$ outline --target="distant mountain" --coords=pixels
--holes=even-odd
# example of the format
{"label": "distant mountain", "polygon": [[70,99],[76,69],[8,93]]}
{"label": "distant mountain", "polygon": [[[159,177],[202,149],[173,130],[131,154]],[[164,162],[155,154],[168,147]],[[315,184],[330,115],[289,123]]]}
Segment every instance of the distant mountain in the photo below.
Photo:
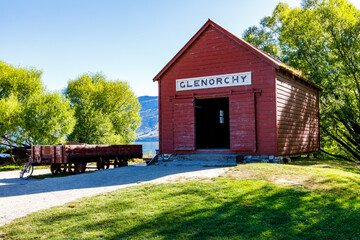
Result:
{"label": "distant mountain", "polygon": [[142,123],[140,127],[136,130],[137,137],[136,141],[140,141],[144,142],[145,141],[147,142],[158,141],[159,130],[158,115],[158,97],[156,96],[140,96],[138,98],[141,105],[140,115],[142,119]]}

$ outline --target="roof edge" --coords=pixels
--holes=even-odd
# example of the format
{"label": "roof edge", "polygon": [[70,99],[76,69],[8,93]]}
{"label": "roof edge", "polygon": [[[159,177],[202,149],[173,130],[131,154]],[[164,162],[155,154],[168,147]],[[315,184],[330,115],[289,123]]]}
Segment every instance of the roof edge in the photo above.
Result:
{"label": "roof edge", "polygon": [[309,84],[321,92],[323,89],[311,81],[302,76],[301,71],[291,67],[283,63],[268,53],[260,49],[254,45],[233,34],[224,28],[214,22],[210,18],[206,22],[196,33],[181,49],[162,69],[153,79],[153,81],[158,81],[161,77],[177,60],[196,40],[206,29],[207,27],[212,26],[229,38],[242,46],[260,58],[264,59],[268,63],[276,69],[280,69],[289,73],[299,78],[305,82]]}
{"label": "roof edge", "polygon": [[176,60],[181,56],[202,33],[210,24],[210,22],[212,22],[209,18],[207,21],[196,33],[181,49],[163,68],[153,79],[153,81],[156,81],[160,79],[161,75],[165,73]]}
{"label": "roof edge", "polygon": [[303,76],[302,77],[301,71],[298,70],[294,68],[288,66],[284,64],[281,64],[279,70],[282,70],[298,78],[304,82],[308,84],[314,88],[319,91],[323,91],[323,88],[322,88],[313,82]]}

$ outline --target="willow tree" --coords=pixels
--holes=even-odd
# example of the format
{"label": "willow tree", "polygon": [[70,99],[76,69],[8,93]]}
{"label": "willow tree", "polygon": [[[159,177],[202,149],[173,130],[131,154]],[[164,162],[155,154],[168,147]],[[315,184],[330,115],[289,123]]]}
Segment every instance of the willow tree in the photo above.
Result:
{"label": "willow tree", "polygon": [[302,70],[304,76],[312,80],[323,88],[320,99],[320,110],[323,151],[348,160],[358,162],[360,161],[360,56],[360,11],[346,0],[303,0],[300,8],[290,8],[287,4],[279,3],[271,15],[261,20],[260,25],[249,28],[243,33],[243,38],[274,55],[284,62],[291,66]]}
{"label": "willow tree", "polygon": [[75,112],[75,116],[77,120],[74,130],[69,136],[69,140],[77,142],[92,144],[128,144],[136,138],[135,131],[140,124],[141,119],[139,114],[140,106],[137,98],[131,90],[127,82],[115,80],[107,80],[105,76],[99,73],[93,74],[84,74],[74,80],[69,81],[68,86],[65,90],[65,94],[70,101]]}
{"label": "willow tree", "polygon": [[27,68],[15,67],[0,61],[0,143],[1,151],[9,153],[14,162],[13,153],[19,157],[24,156],[29,152],[29,147],[33,144],[57,144],[65,142],[67,136],[72,130],[75,123],[74,114],[67,99],[58,92],[49,92],[43,86],[41,80],[41,72],[33,68]]}

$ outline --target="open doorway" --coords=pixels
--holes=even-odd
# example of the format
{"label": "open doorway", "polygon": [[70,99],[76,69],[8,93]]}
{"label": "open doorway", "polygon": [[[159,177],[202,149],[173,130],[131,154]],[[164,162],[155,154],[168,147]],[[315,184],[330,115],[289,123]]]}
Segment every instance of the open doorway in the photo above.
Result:
{"label": "open doorway", "polygon": [[230,147],[229,117],[229,98],[212,98],[208,99],[195,99],[195,105],[196,143],[196,149],[229,149]]}

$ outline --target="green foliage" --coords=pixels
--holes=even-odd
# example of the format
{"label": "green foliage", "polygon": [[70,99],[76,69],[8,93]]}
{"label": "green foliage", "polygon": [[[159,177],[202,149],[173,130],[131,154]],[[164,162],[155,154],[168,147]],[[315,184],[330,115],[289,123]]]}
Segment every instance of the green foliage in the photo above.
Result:
{"label": "green foliage", "polygon": [[320,96],[321,110],[321,125],[323,146],[325,150],[355,161],[360,161],[360,41],[360,11],[346,0],[303,0],[301,8],[290,9],[287,4],[279,3],[271,17],[267,17],[262,20],[260,27],[253,27],[248,29],[243,36],[246,40],[273,54],[289,65],[302,70],[305,77],[312,80],[324,89]]}
{"label": "green foliage", "polygon": [[22,117],[23,121],[22,128],[24,131],[24,137],[30,138],[32,144],[46,144],[44,145],[62,144],[66,141],[65,137],[71,133],[75,124],[74,111],[70,108],[70,104],[64,96],[57,92],[52,93],[50,92],[44,92],[41,94],[34,94],[24,105],[24,109],[22,113]]}
{"label": "green foliage", "polygon": [[13,144],[21,144],[21,138],[19,138],[19,131],[21,131],[20,127],[22,122],[21,117],[22,106],[18,99],[12,94],[7,98],[0,98],[0,152],[4,152],[8,150],[11,156],[12,161],[15,162],[15,160],[13,157]]}
{"label": "green foliage", "polygon": [[32,68],[27,69],[27,68],[14,67],[10,65],[0,61],[0,99],[7,98],[11,95],[15,95],[20,101],[26,101],[26,99],[34,93],[38,93],[42,90],[41,78],[42,72]]}
{"label": "green foliage", "polygon": [[32,144],[58,144],[64,142],[66,135],[72,131],[75,121],[70,105],[63,95],[56,93],[50,93],[42,86],[41,77],[41,72],[31,68],[17,68],[0,61],[0,142],[1,150],[8,152],[12,155],[13,150],[18,152],[15,154],[26,154],[26,149]]}
{"label": "green foliage", "polygon": [[0,98],[0,136],[7,135],[11,132],[12,132],[16,131],[21,122],[20,121],[21,111],[22,109],[21,104],[18,100],[14,95],[11,95],[7,98]]}
{"label": "green foliage", "polygon": [[135,130],[140,124],[139,110],[140,106],[138,100],[126,82],[120,81],[109,81],[103,74],[98,73],[94,74],[84,74],[75,80],[69,82],[68,86],[65,93],[75,110],[75,115],[77,122],[73,132],[69,136],[69,140],[85,143],[94,144],[125,144],[129,143],[135,139]]}
{"label": "green foliage", "polygon": [[0,238],[9,239],[257,239],[359,239],[360,207],[359,195],[360,191],[359,168],[353,164],[336,165],[339,162],[306,160],[294,165],[264,164],[246,164],[239,165],[220,178],[164,184],[145,184],[141,186],[125,188],[109,193],[83,199],[61,206],[33,213],[0,227]]}

